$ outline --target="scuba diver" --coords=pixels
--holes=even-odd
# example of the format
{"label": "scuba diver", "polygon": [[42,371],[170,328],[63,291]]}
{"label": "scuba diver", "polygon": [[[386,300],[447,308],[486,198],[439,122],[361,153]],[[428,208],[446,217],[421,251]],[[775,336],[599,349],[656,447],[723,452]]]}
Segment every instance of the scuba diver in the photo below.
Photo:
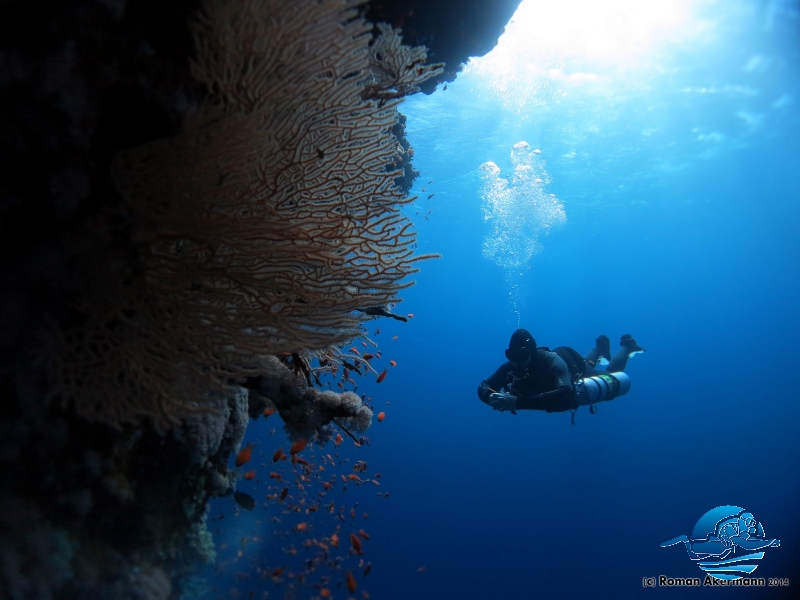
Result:
{"label": "scuba diver", "polygon": [[[623,372],[630,357],[644,351],[629,334],[622,335],[620,342],[621,348],[612,359],[609,338],[604,335],[598,337],[595,345],[584,358],[574,349],[564,346],[552,349],[537,347],[534,337],[526,329],[518,329],[513,333],[505,354],[508,361],[501,365],[493,375],[481,382],[478,389],[479,398],[495,410],[509,411],[516,415],[516,410],[543,410],[549,412],[572,411],[574,424],[574,412],[580,405],[588,405],[592,413],[596,412],[595,403],[610,400],[626,393],[630,387],[630,379]],[[599,371],[594,368],[603,358],[609,361],[606,371]]]}

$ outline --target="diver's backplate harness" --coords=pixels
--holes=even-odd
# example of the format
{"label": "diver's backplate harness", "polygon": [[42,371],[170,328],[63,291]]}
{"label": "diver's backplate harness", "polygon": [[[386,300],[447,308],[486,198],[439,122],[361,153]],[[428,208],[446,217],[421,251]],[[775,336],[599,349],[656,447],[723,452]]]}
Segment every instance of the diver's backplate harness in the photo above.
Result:
{"label": "diver's backplate harness", "polygon": [[[630,378],[624,372],[606,373],[606,372],[587,377],[570,370],[573,389],[579,406],[588,406],[591,414],[596,414],[597,410],[596,403],[612,400],[627,393],[630,389]],[[514,395],[519,395],[515,388],[518,384],[531,376],[530,366],[534,359],[532,357],[530,362],[524,366],[515,368],[508,372],[505,387],[508,392]],[[571,414],[571,424],[575,425],[575,415],[578,409],[572,409]],[[537,348],[542,350],[550,351],[546,348]]]}

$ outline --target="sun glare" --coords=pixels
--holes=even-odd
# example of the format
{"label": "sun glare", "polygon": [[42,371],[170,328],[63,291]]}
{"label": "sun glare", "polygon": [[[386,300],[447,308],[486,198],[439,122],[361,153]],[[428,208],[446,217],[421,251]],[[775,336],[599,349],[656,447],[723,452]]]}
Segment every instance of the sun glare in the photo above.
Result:
{"label": "sun glare", "polygon": [[524,48],[540,56],[608,65],[625,66],[635,64],[641,56],[654,46],[675,36],[691,17],[691,0],[665,0],[653,1],[631,0],[563,0],[556,2],[545,0],[523,0],[504,34],[514,46],[521,43]]}
{"label": "sun glare", "polygon": [[484,57],[471,60],[466,70],[484,79],[492,92],[500,95],[509,107],[515,104],[522,113],[535,104],[554,100],[576,85],[601,91],[602,84],[614,80],[618,85],[621,74],[635,71],[641,78],[662,68],[660,51],[690,39],[694,40],[702,33],[706,24],[695,14],[699,5],[713,4],[715,0],[530,0],[523,0],[494,49]]}

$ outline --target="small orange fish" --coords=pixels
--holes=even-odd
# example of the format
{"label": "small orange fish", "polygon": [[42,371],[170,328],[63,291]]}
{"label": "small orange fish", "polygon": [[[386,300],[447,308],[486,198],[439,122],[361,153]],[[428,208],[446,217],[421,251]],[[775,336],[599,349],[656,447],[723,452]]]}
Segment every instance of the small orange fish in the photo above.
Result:
{"label": "small orange fish", "polygon": [[355,347],[352,347],[348,350],[360,356],[360,353],[358,349],[354,346]]}
{"label": "small orange fish", "polygon": [[358,533],[359,536],[366,540],[368,540],[371,538],[370,537],[367,532],[364,531],[364,529],[360,529]]}
{"label": "small orange fish", "polygon": [[282,479],[282,475],[276,472],[270,472],[269,477],[278,481],[281,481]]}
{"label": "small orange fish", "polygon": [[308,527],[308,523],[304,522],[300,522],[302,523],[298,523],[295,527],[295,530],[299,532],[305,531]]}
{"label": "small orange fish", "polygon": [[343,440],[342,435],[337,433],[337,435],[335,439],[335,446],[337,446],[343,442]]}
{"label": "small orange fish", "polygon": [[249,471],[244,473],[244,478],[247,480],[251,480],[256,478],[256,472],[255,470],[251,470]]}
{"label": "small orange fish", "polygon": [[276,568],[272,573],[273,578],[274,577],[278,577],[279,576],[283,573],[284,569],[283,567],[278,567],[280,568]]}
{"label": "small orange fish", "polygon": [[414,318],[414,314],[412,313],[408,313],[408,318]]}
{"label": "small orange fish", "polygon": [[319,592],[320,597],[324,599],[330,598],[331,594],[330,590],[327,588],[322,588]]}
{"label": "small orange fish", "polygon": [[377,376],[376,383],[381,383],[385,378],[388,372],[387,368],[386,370],[385,368],[381,374]]}
{"label": "small orange fish", "polygon": [[325,490],[329,490],[332,486],[331,483],[326,481],[327,482],[323,482],[323,485]]}
{"label": "small orange fish", "polygon": [[360,342],[361,344],[364,348],[368,348],[368,346],[366,342],[362,341]]}
{"label": "small orange fish", "polygon": [[243,449],[238,453],[235,462],[236,467],[240,467],[250,461],[252,457],[252,450],[256,444],[254,443],[250,443]]}
{"label": "small orange fish", "polygon": [[390,339],[395,340],[399,339],[398,338],[398,336],[394,336]]}
{"label": "small orange fish", "polygon": [[298,439],[290,448],[290,454],[293,455],[297,454],[303,450],[307,446],[307,441],[304,439]]}
{"label": "small orange fish", "polygon": [[276,412],[276,408],[272,407],[268,408],[267,408],[263,411],[263,415],[266,419],[267,418]]}
{"label": "small orange fish", "polygon": [[330,536],[330,542],[332,546],[337,547],[338,547],[339,543],[339,539],[337,534],[335,533]]}
{"label": "small orange fish", "polygon": [[361,480],[357,475],[353,473],[354,474],[348,474],[347,477],[348,480],[352,480],[356,481],[361,482]]}
{"label": "small orange fish", "polygon": [[368,361],[374,358],[374,354],[366,353],[363,355],[363,359]]}
{"label": "small orange fish", "polygon": [[379,412],[377,416],[377,418],[378,422],[382,422],[385,418],[386,417],[385,412]]}
{"label": "small orange fish", "polygon": [[347,587],[350,593],[354,593],[357,588],[357,583],[354,577],[350,571],[346,571],[346,577]]}
{"label": "small orange fish", "polygon": [[360,539],[353,533],[350,534],[350,539],[352,547],[356,554],[361,555],[363,554],[362,547],[362,543]]}
{"label": "small orange fish", "polygon": [[389,362],[392,367],[395,367],[397,365],[396,361],[392,360],[389,361]]}
{"label": "small orange fish", "polygon": [[286,457],[282,450],[282,448],[279,448],[274,454],[272,460],[273,463],[286,459]]}
{"label": "small orange fish", "polygon": [[341,382],[337,382],[337,386],[342,389],[344,389],[344,387],[342,383]]}
{"label": "small orange fish", "polygon": [[286,497],[288,494],[289,490],[288,488],[284,488],[281,493],[280,496],[280,501],[283,501]]}

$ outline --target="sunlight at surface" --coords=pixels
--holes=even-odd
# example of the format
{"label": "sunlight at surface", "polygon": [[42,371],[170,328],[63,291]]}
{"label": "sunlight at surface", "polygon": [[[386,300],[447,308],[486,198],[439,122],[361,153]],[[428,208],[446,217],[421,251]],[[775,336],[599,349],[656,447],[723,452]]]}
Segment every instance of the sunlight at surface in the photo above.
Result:
{"label": "sunlight at surface", "polygon": [[471,60],[465,71],[489,80],[494,91],[506,100],[509,108],[516,104],[518,109],[555,100],[568,94],[570,89],[577,86],[603,90],[613,79],[616,85],[622,73],[632,72],[640,78],[650,72],[662,72],[665,67],[660,61],[660,52],[685,42],[697,43],[713,32],[712,22],[700,16],[700,9],[714,3],[708,0],[663,0],[656,2],[636,0],[563,0],[559,2],[544,0],[523,0],[495,49],[484,57]]}
{"label": "sunlight at surface", "polygon": [[691,17],[690,0],[665,0],[657,2],[643,2],[639,0],[615,0],[600,2],[593,0],[567,0],[556,3],[539,0],[527,0],[521,4],[506,33],[524,43],[528,49],[535,49],[537,54],[559,52],[561,57],[624,65],[634,64],[641,56],[655,45],[674,36],[679,29],[684,26]]}

